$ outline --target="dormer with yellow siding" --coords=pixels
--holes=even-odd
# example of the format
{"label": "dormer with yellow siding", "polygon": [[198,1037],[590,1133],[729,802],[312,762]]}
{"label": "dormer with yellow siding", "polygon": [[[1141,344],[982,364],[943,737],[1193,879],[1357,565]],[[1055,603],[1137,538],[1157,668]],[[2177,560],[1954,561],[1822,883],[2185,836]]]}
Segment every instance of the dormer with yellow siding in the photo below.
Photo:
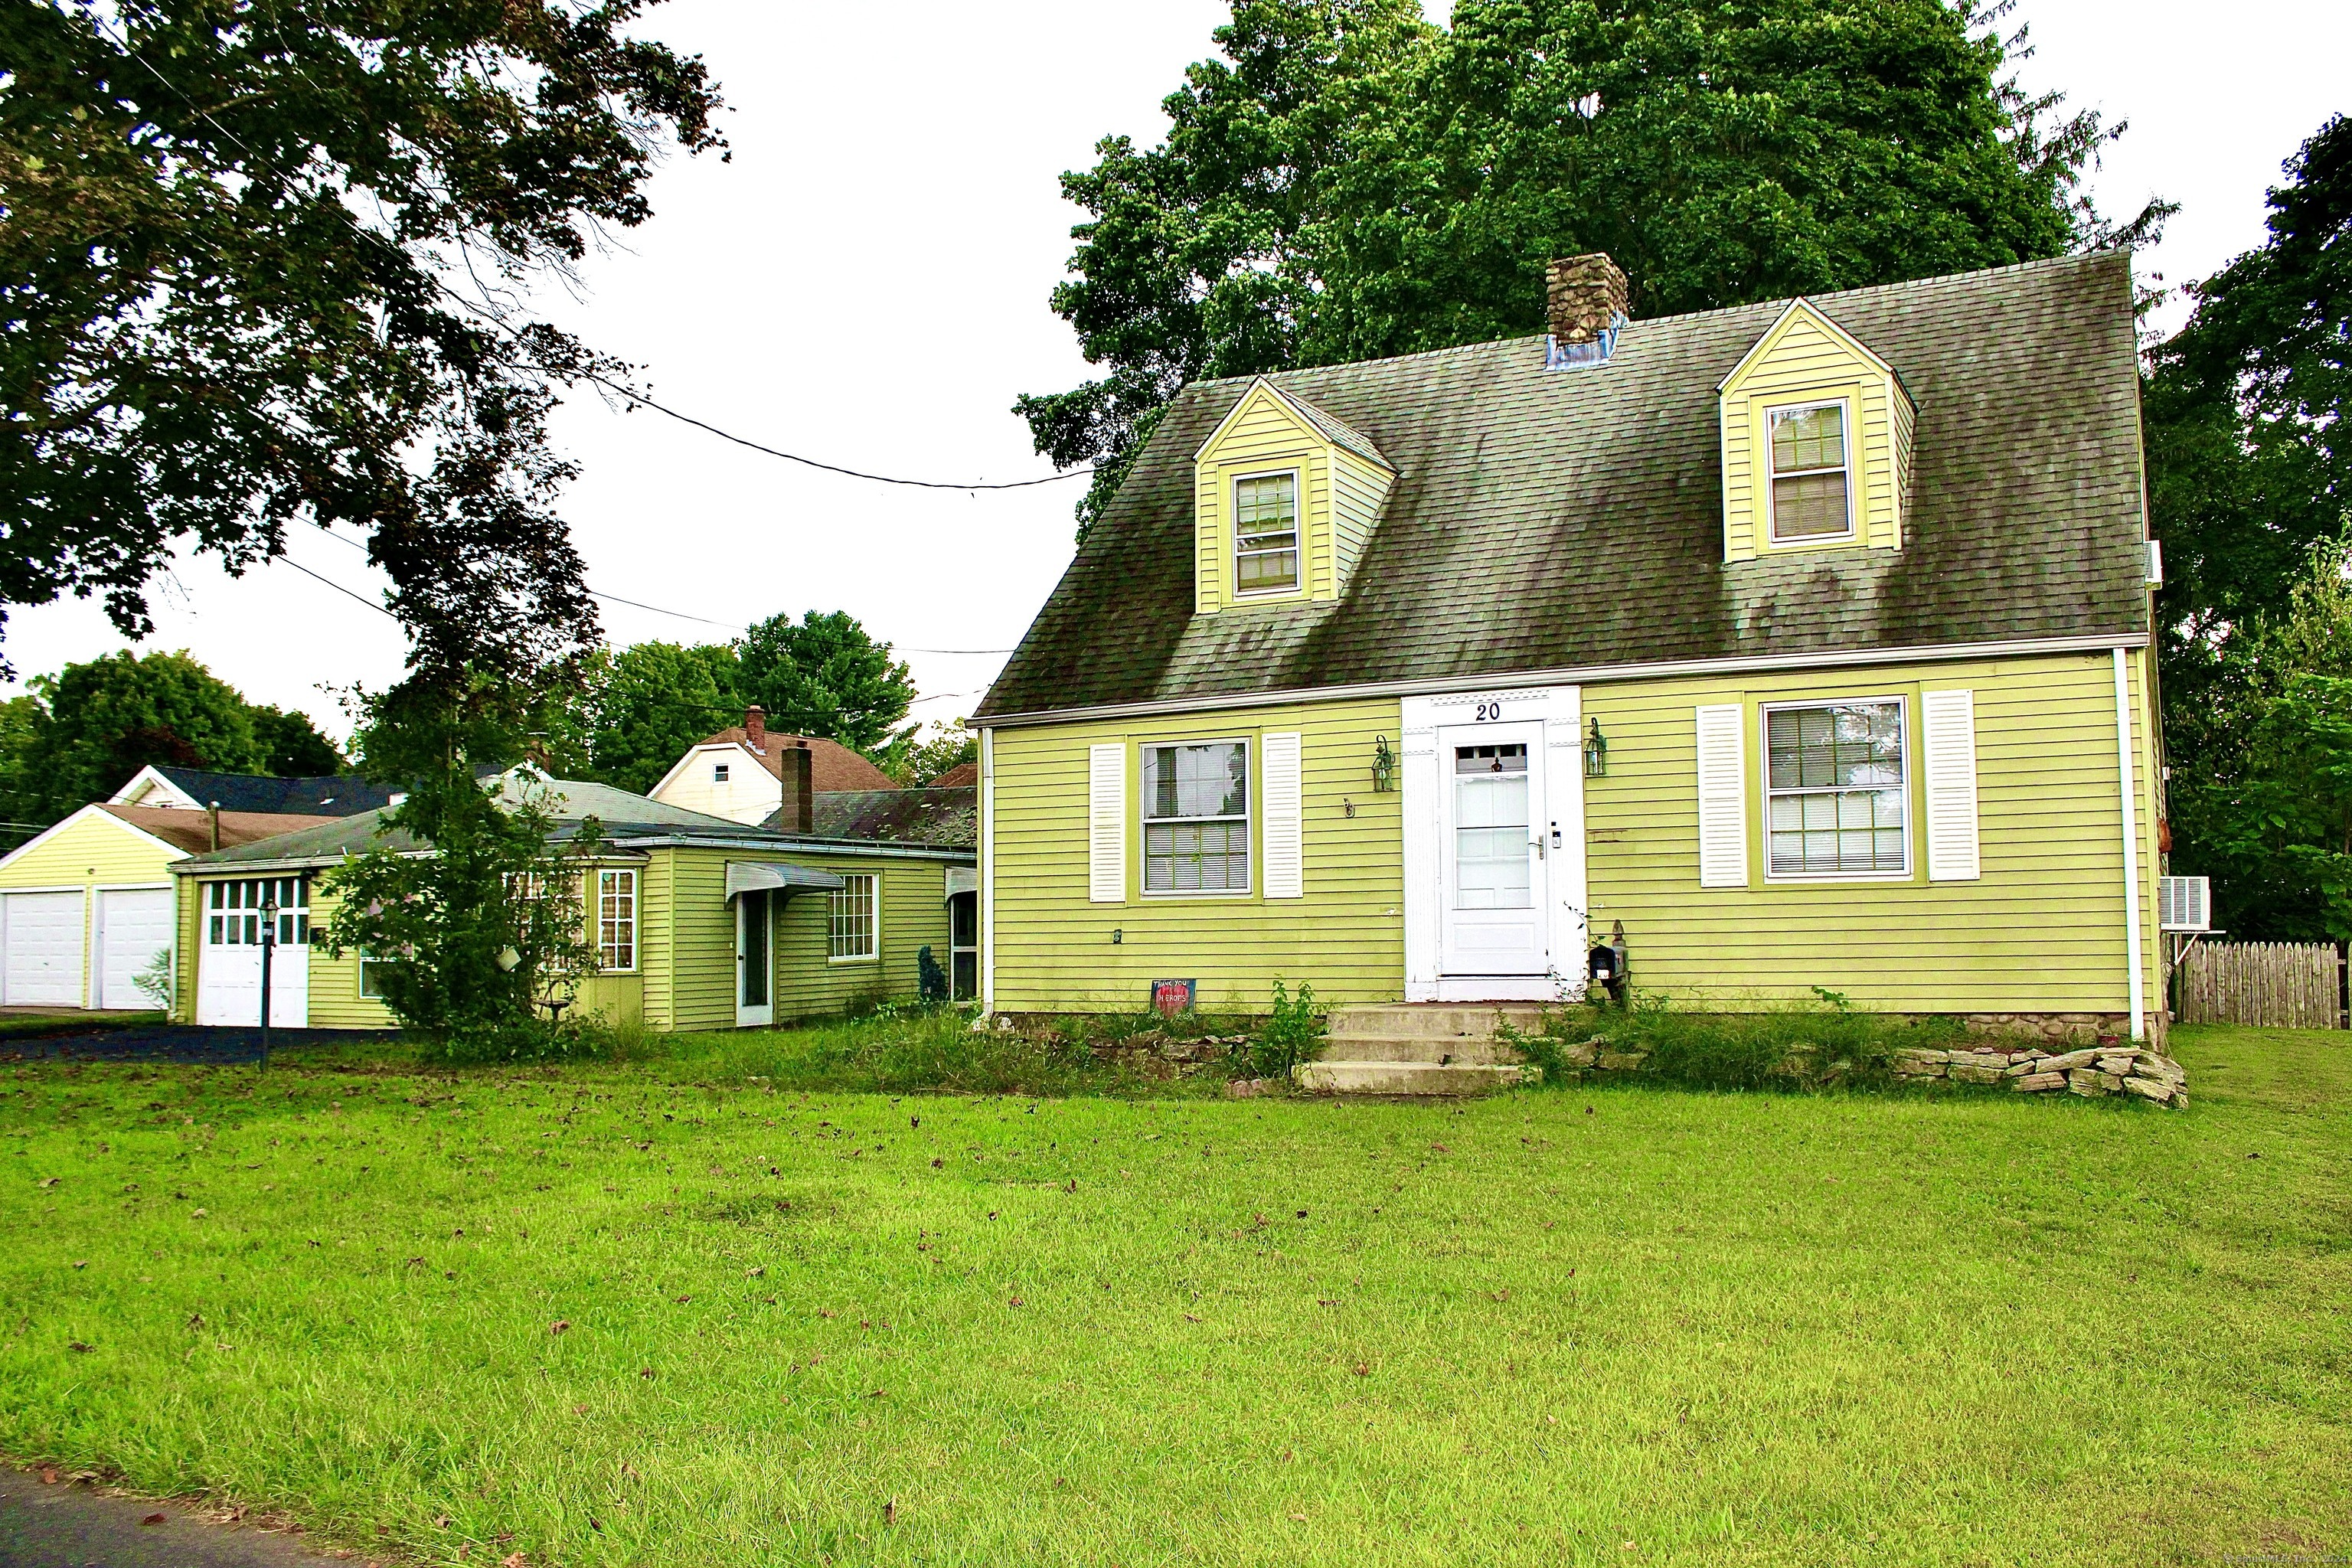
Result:
{"label": "dormer with yellow siding", "polygon": [[1803,299],[1793,300],[1718,386],[1724,485],[1725,560],[1731,562],[1825,550],[1902,548],[1909,496],[1914,405],[1895,368]]}
{"label": "dormer with yellow siding", "polygon": [[1205,614],[1255,605],[1333,600],[1339,597],[1369,538],[1396,472],[1369,439],[1333,416],[1260,378],[1254,381],[1194,455],[1196,612]]}

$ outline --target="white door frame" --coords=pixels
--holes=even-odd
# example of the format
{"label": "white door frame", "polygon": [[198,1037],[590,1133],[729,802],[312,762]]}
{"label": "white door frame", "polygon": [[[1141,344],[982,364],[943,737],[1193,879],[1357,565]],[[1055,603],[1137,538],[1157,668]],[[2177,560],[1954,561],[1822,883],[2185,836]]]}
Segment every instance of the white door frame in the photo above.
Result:
{"label": "white door frame", "polygon": [[[1580,732],[1580,687],[1527,687],[1496,686],[1402,700],[1406,996],[1407,1001],[1538,1001],[1580,997],[1584,987],[1584,955],[1590,944]],[[1549,919],[1549,973],[1525,976],[1462,976],[1446,974],[1444,961],[1444,855],[1450,780],[1445,764],[1452,745],[1466,738],[1439,731],[1540,723],[1544,754],[1540,766],[1542,800],[1529,802],[1543,841]]]}
{"label": "white door frame", "polygon": [[[769,1026],[773,1022],[775,977],[774,938],[775,922],[774,889],[760,889],[744,890],[736,896],[736,1026],[740,1027]],[[762,969],[761,1003],[754,1005],[746,1001],[751,973],[751,946],[755,908],[761,926],[760,953]]]}

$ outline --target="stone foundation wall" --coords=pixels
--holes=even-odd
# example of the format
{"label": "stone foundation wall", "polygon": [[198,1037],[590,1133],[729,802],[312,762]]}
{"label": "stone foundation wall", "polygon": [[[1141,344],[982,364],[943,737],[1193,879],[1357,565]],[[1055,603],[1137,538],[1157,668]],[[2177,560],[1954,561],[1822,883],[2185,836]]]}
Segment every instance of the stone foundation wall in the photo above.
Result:
{"label": "stone foundation wall", "polygon": [[2060,1053],[2036,1047],[1984,1047],[1949,1050],[1906,1049],[1895,1054],[1895,1069],[1898,1077],[1908,1080],[1944,1079],[1989,1085],[2005,1084],[2017,1092],[2070,1093],[2091,1098],[2119,1094],[2134,1095],[2162,1105],[2186,1106],[2186,1070],[2156,1049],[2105,1044]]}
{"label": "stone foundation wall", "polygon": [[[2024,1038],[2081,1047],[2115,1043],[2129,1037],[2129,1013],[1987,1013],[1961,1015],[1961,1022],[1971,1035],[2015,1036]],[[2161,1010],[2147,1014],[2145,1023],[2147,1043],[2160,1051],[2167,1042],[2169,1014]]]}

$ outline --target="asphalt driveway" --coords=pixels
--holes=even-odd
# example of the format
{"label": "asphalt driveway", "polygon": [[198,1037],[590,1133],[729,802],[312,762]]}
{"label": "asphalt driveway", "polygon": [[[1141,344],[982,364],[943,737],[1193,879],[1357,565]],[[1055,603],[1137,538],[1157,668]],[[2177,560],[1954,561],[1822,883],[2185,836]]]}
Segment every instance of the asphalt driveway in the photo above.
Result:
{"label": "asphalt driveway", "polygon": [[[302,1545],[297,1537],[242,1525],[223,1525],[173,1504],[104,1495],[87,1484],[0,1467],[0,1568],[311,1568],[336,1560]],[[354,1567],[367,1559],[341,1559]]]}
{"label": "asphalt driveway", "polygon": [[[254,1064],[260,1059],[261,1032],[257,1026],[201,1026],[150,1023],[112,1026],[95,1026],[80,1031],[0,1037],[0,1059],[152,1060],[209,1065]],[[390,1031],[299,1029],[276,1028],[270,1031],[271,1054],[298,1054],[306,1047],[345,1045],[395,1037]]]}

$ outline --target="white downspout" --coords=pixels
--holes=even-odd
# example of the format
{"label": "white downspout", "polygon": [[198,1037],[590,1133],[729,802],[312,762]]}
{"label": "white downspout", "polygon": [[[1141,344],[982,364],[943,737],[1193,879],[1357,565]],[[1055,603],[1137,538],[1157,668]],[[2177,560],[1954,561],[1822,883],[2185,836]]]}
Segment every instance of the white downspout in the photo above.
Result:
{"label": "white downspout", "polygon": [[2132,740],[2126,658],[2126,650],[2119,647],[2113,650],[2121,791],[2125,899],[2129,977],[2130,1037],[2137,1042],[2146,1038],[2145,994]]}
{"label": "white downspout", "polygon": [[995,1013],[994,979],[995,931],[994,782],[992,728],[984,727],[980,731],[981,798],[980,849],[981,992],[982,1018],[992,1018]]}

